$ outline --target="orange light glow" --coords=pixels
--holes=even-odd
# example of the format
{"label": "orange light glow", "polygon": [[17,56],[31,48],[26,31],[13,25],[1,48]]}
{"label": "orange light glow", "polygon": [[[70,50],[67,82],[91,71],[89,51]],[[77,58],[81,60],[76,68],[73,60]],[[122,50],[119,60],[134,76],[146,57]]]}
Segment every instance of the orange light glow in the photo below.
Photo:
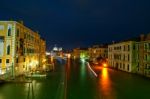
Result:
{"label": "orange light glow", "polygon": [[67,54],[67,57],[70,58],[71,56],[71,54]]}
{"label": "orange light glow", "polygon": [[107,68],[103,68],[102,71],[102,73],[103,79],[107,79],[108,81],[108,73]]}
{"label": "orange light glow", "polygon": [[103,68],[102,70],[101,79],[101,83],[100,81],[101,85],[101,88],[104,95],[109,95],[110,89],[111,89],[109,77],[108,73],[107,68]]}
{"label": "orange light glow", "polygon": [[[99,82],[100,80],[99,84],[100,82],[100,91],[102,95],[108,99],[117,99],[115,97],[115,93],[112,89],[112,84],[111,80],[109,76],[109,73],[108,68],[102,68],[102,71],[100,75],[102,76],[99,76],[100,78]],[[107,67],[107,64],[106,65]]]}
{"label": "orange light glow", "polygon": [[102,65],[105,67],[107,67],[107,64],[105,63]]}

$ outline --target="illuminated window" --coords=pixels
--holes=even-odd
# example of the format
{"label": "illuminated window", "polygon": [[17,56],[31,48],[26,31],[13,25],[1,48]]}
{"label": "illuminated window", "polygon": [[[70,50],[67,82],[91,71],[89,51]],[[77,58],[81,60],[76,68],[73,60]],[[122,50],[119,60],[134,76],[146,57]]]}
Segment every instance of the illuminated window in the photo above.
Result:
{"label": "illuminated window", "polygon": [[4,37],[0,36],[0,56],[3,56],[4,48]]}

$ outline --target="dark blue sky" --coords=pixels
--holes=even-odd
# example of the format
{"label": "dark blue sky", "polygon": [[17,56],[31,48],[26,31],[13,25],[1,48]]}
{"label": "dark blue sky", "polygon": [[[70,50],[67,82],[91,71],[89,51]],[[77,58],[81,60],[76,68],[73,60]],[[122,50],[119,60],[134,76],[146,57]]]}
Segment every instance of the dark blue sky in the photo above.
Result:
{"label": "dark blue sky", "polygon": [[19,20],[23,20],[26,26],[31,28],[35,30],[38,30],[42,37],[46,38],[47,44],[47,48],[49,49],[55,44],[67,48],[72,47],[70,48],[81,46],[86,46],[94,44],[106,43],[110,43],[112,41],[116,41],[133,37],[138,36],[142,33],[146,34],[150,32],[150,0],[0,0],[0,20],[6,20],[10,19]]}

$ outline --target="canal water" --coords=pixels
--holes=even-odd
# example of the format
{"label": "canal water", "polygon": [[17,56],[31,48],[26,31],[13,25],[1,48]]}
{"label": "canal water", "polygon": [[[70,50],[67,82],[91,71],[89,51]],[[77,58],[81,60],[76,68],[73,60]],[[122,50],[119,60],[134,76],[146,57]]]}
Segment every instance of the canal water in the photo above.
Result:
{"label": "canal water", "polygon": [[37,78],[32,79],[32,83],[11,83],[1,84],[0,87],[0,99],[63,99],[64,95],[64,74],[65,66],[64,62],[59,61],[55,64],[55,68],[54,71],[50,72],[46,78]]}
{"label": "canal water", "polygon": [[[33,79],[32,83],[13,83],[1,84],[0,87],[0,99],[64,99],[64,97],[67,99],[150,99],[150,79],[137,75],[131,74],[124,72],[106,68],[99,67],[95,68],[93,68],[95,72],[96,72],[98,76],[96,77],[87,66],[87,64],[83,62],[76,60],[68,60],[65,64],[61,62],[57,62],[55,66],[55,70],[52,72],[50,72],[47,78],[43,78]],[[67,84],[67,87],[65,87],[65,84]],[[66,66],[67,68],[64,67]]]}

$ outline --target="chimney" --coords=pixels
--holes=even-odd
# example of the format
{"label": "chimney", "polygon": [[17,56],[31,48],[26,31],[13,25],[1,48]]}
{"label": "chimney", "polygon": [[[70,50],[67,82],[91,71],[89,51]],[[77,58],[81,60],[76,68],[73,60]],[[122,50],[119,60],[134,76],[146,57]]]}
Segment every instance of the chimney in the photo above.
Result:
{"label": "chimney", "polygon": [[141,34],[140,37],[140,41],[144,41],[144,39],[145,35],[143,34]]}

